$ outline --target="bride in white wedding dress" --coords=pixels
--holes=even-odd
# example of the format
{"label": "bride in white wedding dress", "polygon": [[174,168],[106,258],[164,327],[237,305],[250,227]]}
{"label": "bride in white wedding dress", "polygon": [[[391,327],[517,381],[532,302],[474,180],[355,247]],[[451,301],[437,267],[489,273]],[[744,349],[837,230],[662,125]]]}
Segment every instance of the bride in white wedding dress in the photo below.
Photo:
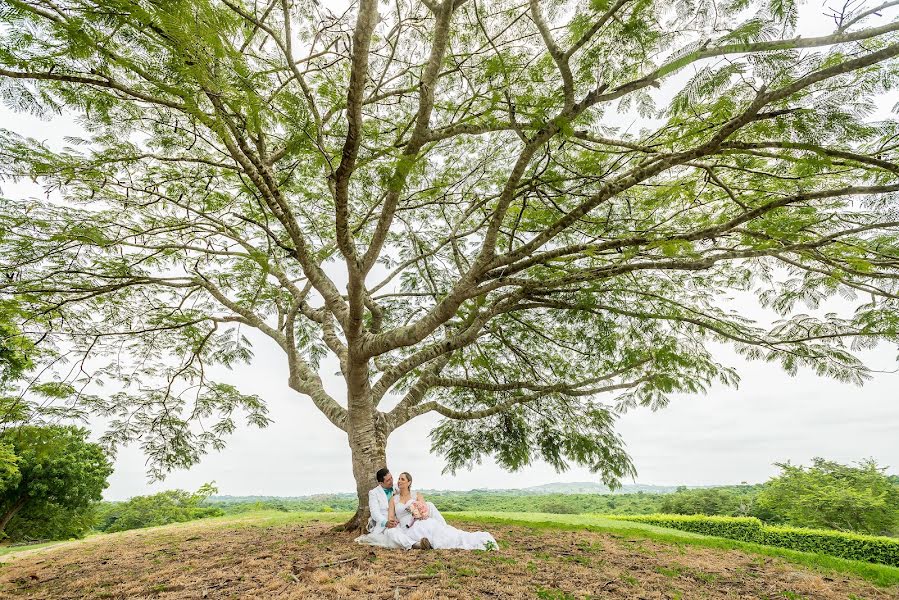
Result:
{"label": "bride in white wedding dress", "polygon": [[416,519],[412,513],[412,503],[423,500],[422,494],[411,494],[412,477],[404,471],[397,479],[397,491],[390,500],[387,519],[396,526],[387,528],[383,534],[371,534],[357,538],[357,542],[396,548],[423,548],[481,550],[498,549],[498,544],[489,532],[467,532],[448,525],[432,503],[428,502],[429,516],[423,519]]}

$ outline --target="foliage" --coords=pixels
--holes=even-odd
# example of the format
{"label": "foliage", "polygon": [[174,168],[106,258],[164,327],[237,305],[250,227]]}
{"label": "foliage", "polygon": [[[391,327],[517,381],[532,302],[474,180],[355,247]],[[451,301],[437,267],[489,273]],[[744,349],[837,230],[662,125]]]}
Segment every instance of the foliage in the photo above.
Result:
{"label": "foliage", "polygon": [[894,538],[862,535],[842,532],[784,527],[764,526],[761,531],[758,543],[808,552],[822,553],[843,558],[884,564],[899,567],[899,540]]}
{"label": "foliage", "polygon": [[54,503],[46,503],[39,510],[25,508],[12,519],[4,532],[9,539],[15,541],[44,540],[55,540],[79,538],[90,532],[94,527],[97,521],[100,502],[92,502],[76,508],[72,508]]}
{"label": "foliage", "polygon": [[204,501],[218,490],[211,484],[205,484],[193,493],[181,490],[169,490],[152,495],[134,497],[124,502],[105,502],[100,507],[95,529],[105,532],[114,532],[140,528],[150,527],[223,515],[225,511],[215,506],[203,506]]}
{"label": "foliage", "polygon": [[[614,424],[620,412],[638,405],[661,409],[675,393],[701,393],[714,384],[737,385],[739,375],[712,354],[716,343],[728,343],[742,356],[860,384],[871,374],[858,353],[876,344],[899,342],[899,243],[895,212],[899,122],[870,118],[876,99],[896,86],[899,22],[859,2],[835,10],[835,30],[817,38],[797,35],[798,10],[793,2],[538,2],[402,1],[388,5],[362,0],[341,16],[316,3],[180,0],[151,4],[114,0],[4,1],[0,49],[0,95],[14,111],[78,117],[86,132],[60,148],[8,131],[0,132],[0,179],[34,179],[48,196],[0,202],[1,293],[42,326],[27,334],[47,339],[46,378],[66,390],[113,381],[118,391],[107,396],[65,395],[75,408],[109,417],[105,444],[141,443],[154,477],[195,464],[207,452],[221,448],[241,417],[256,427],[269,423],[264,400],[209,378],[211,364],[234,366],[253,357],[243,331],[252,326],[285,354],[289,385],[348,435],[361,512],[392,431],[423,414],[441,416],[430,438],[450,471],[491,459],[512,470],[542,459],[560,470],[583,464],[612,486],[635,471]],[[777,320],[767,328],[720,302],[722,294],[749,297]],[[321,377],[339,363],[347,403],[327,391]],[[837,296],[853,307],[836,315],[816,310]]]}
{"label": "foliage", "polygon": [[21,474],[18,468],[19,458],[15,455],[15,450],[11,445],[4,443],[0,443],[0,493],[6,490],[17,486],[21,478]]}
{"label": "foliage", "polygon": [[102,492],[108,485],[107,479],[112,472],[112,465],[104,450],[97,444],[88,441],[88,430],[73,426],[42,426],[24,425],[7,429],[0,434],[0,443],[10,447],[17,458],[18,479],[0,493],[0,522],[7,534],[16,539],[64,538],[80,535],[90,528],[92,505],[100,501]]}
{"label": "foliage", "polygon": [[816,457],[808,468],[780,462],[781,474],[767,482],[756,500],[756,513],[766,521],[806,527],[832,529],[879,535],[899,534],[899,488],[884,475],[884,470],[872,459],[863,461],[853,467]]}
{"label": "foliage", "polygon": [[579,511],[574,507],[562,502],[551,501],[549,502],[544,502],[539,505],[539,512],[559,514],[575,514]]}
{"label": "foliage", "polygon": [[[12,301],[0,299],[0,393],[8,382],[18,379],[32,366],[31,353],[33,346],[31,339],[22,332],[17,325],[20,315],[18,305]],[[2,231],[0,231],[0,240],[2,240]]]}
{"label": "foliage", "polygon": [[739,487],[725,487],[698,489],[679,488],[674,494],[665,495],[662,501],[658,512],[669,514],[691,514],[741,516],[748,516],[752,513],[752,509],[754,497],[758,490],[757,486],[741,486]]}
{"label": "foliage", "polygon": [[649,524],[701,534],[740,540],[750,542],[757,542],[763,525],[759,519],[752,517],[738,517],[691,515],[673,515],[657,514],[655,515],[642,515],[632,516],[618,515],[611,517],[624,520]]}
{"label": "foliage", "polygon": [[798,551],[820,553],[848,559],[899,566],[899,540],[893,538],[862,535],[844,532],[797,528],[767,526],[754,517],[711,517],[699,515],[661,515],[617,516],[613,518],[703,534],[792,549]]}

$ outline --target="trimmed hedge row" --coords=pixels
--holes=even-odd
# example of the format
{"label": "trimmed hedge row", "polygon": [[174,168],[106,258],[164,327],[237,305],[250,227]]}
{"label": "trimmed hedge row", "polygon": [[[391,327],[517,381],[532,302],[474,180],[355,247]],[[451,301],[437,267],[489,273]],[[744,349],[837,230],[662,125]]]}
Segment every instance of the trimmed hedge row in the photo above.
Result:
{"label": "trimmed hedge row", "polygon": [[899,539],[885,537],[861,535],[836,531],[801,529],[800,528],[763,526],[758,543],[809,552],[816,552],[848,559],[884,564],[899,567]]}
{"label": "trimmed hedge row", "polygon": [[624,520],[645,523],[662,527],[687,531],[700,534],[752,542],[756,542],[763,526],[762,522],[758,519],[753,517],[735,517],[692,515],[673,515],[655,514],[657,515],[612,516],[617,520]]}
{"label": "trimmed hedge row", "polygon": [[754,517],[730,517],[695,515],[624,515],[611,517],[617,520],[638,522],[691,532],[801,551],[825,554],[838,557],[899,567],[899,539],[864,535],[835,531],[767,526]]}

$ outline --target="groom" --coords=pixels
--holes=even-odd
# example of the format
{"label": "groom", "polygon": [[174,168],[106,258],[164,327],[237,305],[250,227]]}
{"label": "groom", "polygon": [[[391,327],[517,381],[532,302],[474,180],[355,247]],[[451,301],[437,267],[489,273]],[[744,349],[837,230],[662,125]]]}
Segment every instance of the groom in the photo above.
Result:
{"label": "groom", "polygon": [[376,473],[376,479],[379,485],[369,491],[369,499],[370,517],[368,523],[368,531],[371,533],[385,533],[385,529],[396,527],[396,521],[388,520],[388,512],[389,502],[394,492],[393,487],[393,477],[387,468],[381,468]]}
{"label": "groom", "polygon": [[407,548],[424,549],[430,549],[431,545],[427,538],[423,538],[415,543],[401,532],[397,531],[387,533],[389,529],[397,528],[398,522],[394,519],[388,519],[388,512],[389,502],[394,492],[392,475],[386,467],[379,469],[376,473],[376,479],[379,485],[369,491],[369,501],[370,517],[368,523],[368,530],[370,534],[383,534],[392,539],[397,543]]}

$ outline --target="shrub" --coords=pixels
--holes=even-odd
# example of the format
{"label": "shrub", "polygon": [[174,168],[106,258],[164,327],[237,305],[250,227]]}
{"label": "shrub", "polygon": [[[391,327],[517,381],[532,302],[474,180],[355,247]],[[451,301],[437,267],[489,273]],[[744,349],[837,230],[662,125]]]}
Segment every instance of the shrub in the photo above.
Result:
{"label": "shrub", "polygon": [[579,512],[577,508],[571,506],[563,502],[554,501],[543,503],[540,507],[540,512],[559,514],[575,514]]}
{"label": "shrub", "polygon": [[694,515],[669,515],[657,514],[655,515],[618,516],[613,518],[624,520],[644,523],[706,535],[729,538],[750,542],[756,542],[763,526],[761,521],[753,517],[733,517]]}
{"label": "shrub", "polygon": [[899,567],[899,539],[842,532],[784,527],[764,527],[759,538],[761,544],[830,555],[848,559],[879,563]]}
{"label": "shrub", "polygon": [[137,496],[125,502],[107,504],[102,507],[99,523],[96,528],[101,531],[112,532],[163,525],[171,523],[182,522],[213,516],[220,516],[225,514],[220,508],[200,505],[204,501],[217,490],[210,484],[205,484],[195,494],[181,490],[170,490],[147,496]]}
{"label": "shrub", "polygon": [[784,525],[846,531],[872,535],[890,535],[899,531],[899,490],[873,459],[862,461],[853,467],[816,457],[810,467],[796,466],[789,463],[776,463],[782,470],[781,475],[770,480],[758,495],[754,514],[766,521]]}
{"label": "shrub", "polygon": [[693,489],[679,488],[675,493],[666,495],[662,499],[659,512],[669,514],[694,515],[692,514],[731,516],[743,516],[747,515],[753,500],[755,488],[748,486],[743,487]]}
{"label": "shrub", "polygon": [[899,566],[899,539],[833,531],[785,527],[764,526],[758,519],[751,517],[725,517],[694,515],[640,515],[636,516],[614,516],[619,520],[637,522],[697,533],[801,551],[823,554],[849,559],[895,566]]}

